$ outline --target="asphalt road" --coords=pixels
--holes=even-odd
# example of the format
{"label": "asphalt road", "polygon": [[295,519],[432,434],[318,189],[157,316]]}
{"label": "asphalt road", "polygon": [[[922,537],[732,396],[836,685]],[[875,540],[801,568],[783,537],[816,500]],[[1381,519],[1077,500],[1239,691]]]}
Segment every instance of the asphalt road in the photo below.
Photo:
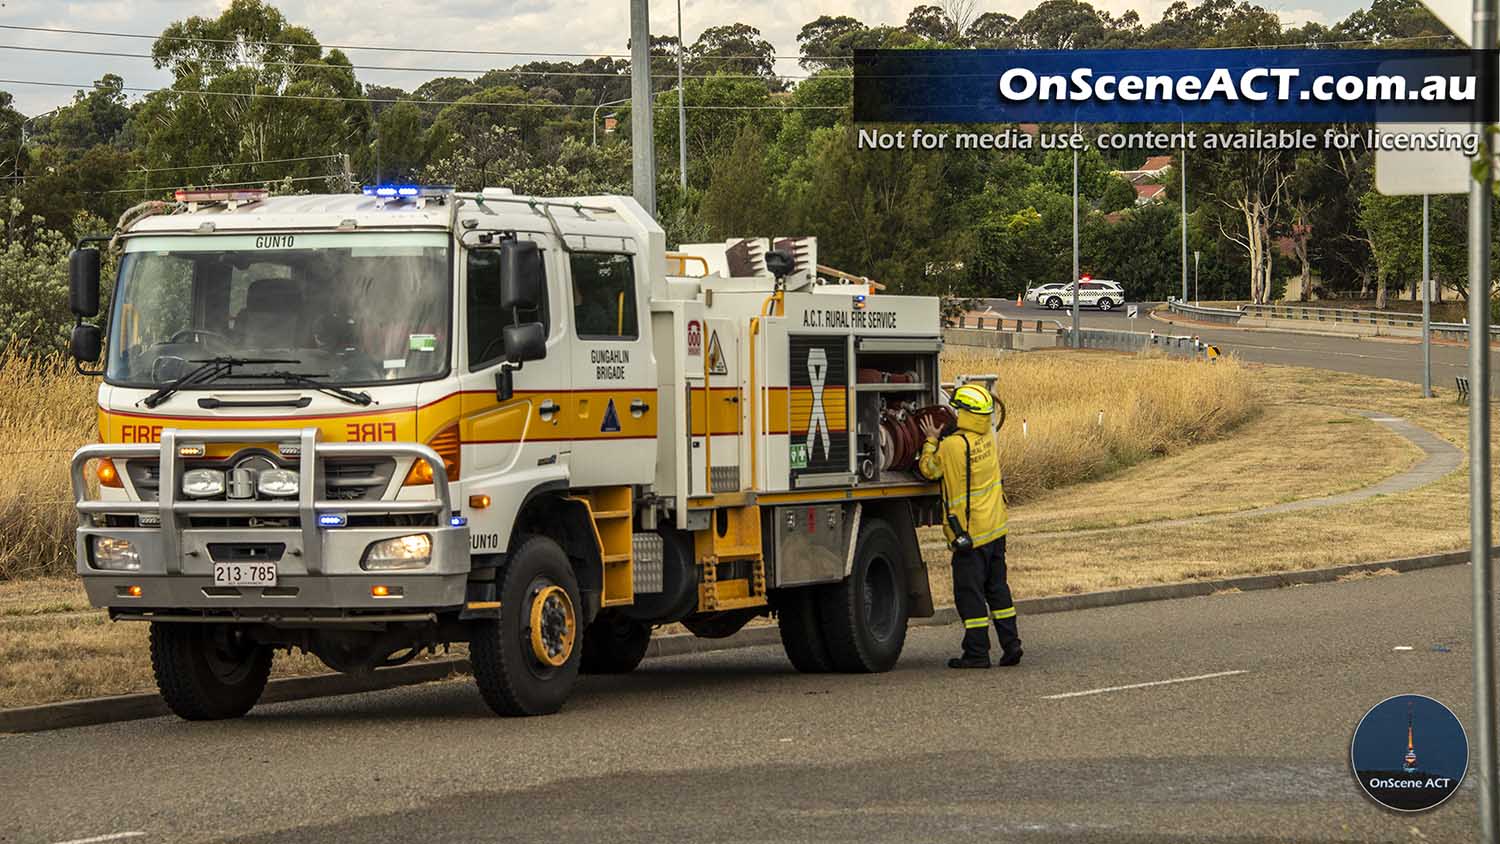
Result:
{"label": "asphalt road", "polygon": [[914,629],[897,670],[879,677],[794,674],[778,649],[765,647],[656,661],[627,677],[588,679],[562,715],[506,721],[489,716],[469,683],[455,682],[259,708],[242,721],[203,725],[161,719],[0,738],[0,842],[125,841],[367,842],[816,840],[985,842],[1344,841],[1458,841],[1475,837],[1473,782],[1430,814],[1396,815],[1365,800],[1346,761],[1352,729],[1369,706],[1393,694],[1421,691],[1449,704],[1472,729],[1467,567],[1455,567],[1392,577],[1021,618],[1028,656],[1020,668],[953,673],[940,663],[957,648],[957,628]]}
{"label": "asphalt road", "polygon": [[[1391,338],[1349,338],[1278,331],[1257,330],[1199,324],[1171,325],[1147,317],[1150,304],[1141,304],[1139,318],[1133,322],[1126,318],[1124,306],[1107,313],[1088,309],[1081,310],[1080,324],[1089,328],[1196,335],[1250,362],[1302,366],[1388,378],[1420,384],[1422,379],[1422,354],[1420,341]],[[1467,346],[1448,343],[1432,344],[1432,383],[1441,394],[1454,395],[1454,376],[1467,373]],[[1071,311],[1053,311],[1031,304],[1017,309],[1014,300],[983,300],[1006,318],[1056,319],[1066,327],[1071,327]],[[1491,378],[1491,395],[1500,395],[1500,383]],[[1492,368],[1500,364],[1500,354],[1492,353]]]}

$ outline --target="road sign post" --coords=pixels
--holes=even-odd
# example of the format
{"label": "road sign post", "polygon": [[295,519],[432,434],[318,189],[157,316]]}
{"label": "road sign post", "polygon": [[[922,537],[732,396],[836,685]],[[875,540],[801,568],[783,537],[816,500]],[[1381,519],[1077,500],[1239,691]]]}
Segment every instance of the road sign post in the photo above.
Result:
{"label": "road sign post", "polygon": [[1422,332],[1423,362],[1423,398],[1432,398],[1431,373],[1431,346],[1430,341],[1431,311],[1430,306],[1432,295],[1430,269],[1430,195],[1423,194],[1422,240],[1422,273],[1421,286],[1423,325]]}

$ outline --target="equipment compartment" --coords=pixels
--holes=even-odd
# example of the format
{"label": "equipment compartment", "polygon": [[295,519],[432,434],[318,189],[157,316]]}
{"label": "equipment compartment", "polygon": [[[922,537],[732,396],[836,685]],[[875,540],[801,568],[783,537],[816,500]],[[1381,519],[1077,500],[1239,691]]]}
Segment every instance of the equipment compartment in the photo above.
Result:
{"label": "equipment compartment", "polygon": [[947,414],[946,408],[934,407],[938,401],[939,371],[935,344],[909,343],[904,350],[896,343],[886,343],[884,349],[865,340],[857,351],[855,364],[856,472],[863,483],[900,483],[918,479],[916,464],[923,440],[917,423],[925,416]]}

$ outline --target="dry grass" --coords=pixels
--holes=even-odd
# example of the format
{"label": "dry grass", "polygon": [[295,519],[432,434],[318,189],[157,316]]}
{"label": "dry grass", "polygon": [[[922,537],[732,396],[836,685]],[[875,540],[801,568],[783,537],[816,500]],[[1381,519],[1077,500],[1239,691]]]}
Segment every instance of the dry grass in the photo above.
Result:
{"label": "dry grass", "polygon": [[61,355],[31,360],[6,350],[0,352],[0,448],[11,458],[0,462],[0,530],[7,540],[0,548],[0,580],[62,573],[73,570],[73,530],[76,525],[68,477],[70,456],[80,445],[96,439],[96,380],[78,375],[72,369],[71,360]]}
{"label": "dry grass", "polygon": [[999,355],[987,350],[951,346],[943,355],[943,379],[950,380],[960,374],[998,374],[996,391],[1009,412],[1000,434],[1001,464],[1008,502],[1019,503],[1038,498],[1044,491],[1107,476],[1148,459],[1217,439],[1255,415],[1257,408],[1250,377],[1242,366],[1229,359],[1214,363],[1084,352],[1040,352]]}

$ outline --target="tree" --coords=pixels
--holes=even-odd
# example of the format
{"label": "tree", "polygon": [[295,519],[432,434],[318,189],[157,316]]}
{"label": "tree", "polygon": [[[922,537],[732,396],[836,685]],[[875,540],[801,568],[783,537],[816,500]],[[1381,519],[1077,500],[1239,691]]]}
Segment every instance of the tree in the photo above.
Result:
{"label": "tree", "polygon": [[833,57],[847,59],[851,57],[855,39],[869,31],[865,25],[853,17],[823,15],[802,26],[797,36],[801,57],[799,64],[807,70],[817,70],[835,66],[848,66]]}
{"label": "tree", "polygon": [[781,86],[774,73],[775,51],[773,45],[762,37],[758,28],[739,22],[732,24],[707,28],[688,49],[687,56],[695,74],[712,73],[723,73],[756,76],[763,78],[774,89],[779,90]]}
{"label": "tree", "polygon": [[173,181],[203,183],[207,176],[220,181],[266,181],[323,176],[333,171],[327,158],[263,165],[237,164],[210,172],[203,165],[365,153],[372,115],[347,58],[336,49],[325,54],[309,30],[289,24],[278,10],[257,0],[233,0],[218,18],[193,17],[169,25],[151,49],[155,66],[173,73],[173,85],[146,97],[138,117],[148,164],[182,169]]}
{"label": "tree", "polygon": [[425,161],[426,141],[425,117],[420,107],[410,102],[397,102],[381,111],[375,122],[375,137],[373,146],[374,174],[376,182],[403,181],[413,177]]}
{"label": "tree", "polygon": [[1014,31],[1017,21],[1012,15],[996,12],[985,12],[973,20],[964,33],[965,40],[973,47],[996,49],[1013,47],[1015,44]]}
{"label": "tree", "polygon": [[932,5],[918,5],[909,13],[905,23],[905,29],[917,37],[933,42],[954,43],[960,39],[961,30],[954,20],[950,18],[942,6]]}
{"label": "tree", "polygon": [[771,182],[764,140],[759,130],[753,126],[745,126],[737,134],[731,147],[715,160],[711,169],[713,175],[700,207],[703,222],[714,239],[751,236],[772,236],[781,218],[770,190]]}
{"label": "tree", "polygon": [[1268,302],[1272,294],[1273,228],[1281,211],[1292,175],[1292,157],[1285,150],[1254,150],[1219,150],[1213,156],[1203,155],[1189,157],[1198,176],[1191,181],[1204,186],[1203,191],[1222,213],[1215,214],[1215,224],[1222,236],[1240,246],[1248,259],[1250,299],[1258,304]]}
{"label": "tree", "polygon": [[1421,228],[1421,200],[1414,196],[1388,196],[1372,190],[1361,197],[1360,220],[1368,234],[1378,271],[1375,309],[1384,309],[1387,303],[1387,292],[1391,282],[1395,282],[1398,289],[1419,276],[1421,257],[1420,238],[1413,238],[1410,233]]}

